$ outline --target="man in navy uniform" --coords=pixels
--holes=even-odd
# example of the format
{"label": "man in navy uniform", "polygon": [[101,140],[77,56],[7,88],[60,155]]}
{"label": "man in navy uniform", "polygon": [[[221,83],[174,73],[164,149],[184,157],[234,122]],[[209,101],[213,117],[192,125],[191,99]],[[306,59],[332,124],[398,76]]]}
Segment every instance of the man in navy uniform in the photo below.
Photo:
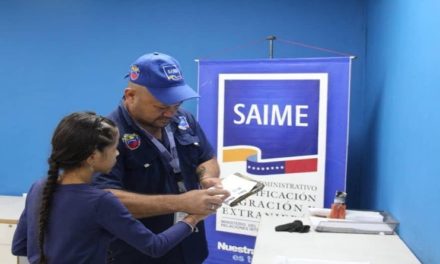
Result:
{"label": "man in navy uniform", "polygon": [[[189,113],[179,108],[183,101],[198,97],[197,93],[185,83],[179,64],[174,58],[168,55],[156,52],[141,56],[132,64],[128,76],[129,80],[121,103],[109,116],[119,127],[121,138],[118,148],[120,154],[115,165],[110,174],[95,175],[94,184],[111,191],[118,197],[134,216],[155,233],[161,232],[189,213],[194,214],[210,214],[219,208],[229,193],[221,188],[209,188],[213,186],[220,187],[219,168],[213,149],[195,118]],[[191,263],[202,263],[208,255],[204,226],[202,221],[197,227],[194,233],[163,257],[155,259],[144,255],[120,240],[113,241],[108,251],[109,263],[158,263],[162,264]]]}

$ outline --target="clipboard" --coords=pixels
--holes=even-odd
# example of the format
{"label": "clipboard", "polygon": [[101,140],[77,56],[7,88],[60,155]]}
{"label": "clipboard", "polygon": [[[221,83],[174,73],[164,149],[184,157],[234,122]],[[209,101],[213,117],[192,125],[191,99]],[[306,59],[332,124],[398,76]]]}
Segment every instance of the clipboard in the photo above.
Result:
{"label": "clipboard", "polygon": [[237,172],[222,178],[222,184],[224,189],[228,190],[232,194],[223,202],[231,207],[235,206],[248,197],[255,194],[260,191],[265,187],[263,183],[253,179],[250,177]]}

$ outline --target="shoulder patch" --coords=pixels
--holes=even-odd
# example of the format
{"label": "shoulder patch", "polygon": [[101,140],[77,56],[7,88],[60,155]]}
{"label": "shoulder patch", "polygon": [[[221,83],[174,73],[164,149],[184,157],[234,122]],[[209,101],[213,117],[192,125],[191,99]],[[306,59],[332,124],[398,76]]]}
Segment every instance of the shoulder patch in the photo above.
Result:
{"label": "shoulder patch", "polygon": [[124,134],[122,138],[122,140],[128,149],[133,150],[137,149],[140,145],[141,143],[139,135],[135,134],[137,133],[134,133],[130,134]]}
{"label": "shoulder patch", "polygon": [[187,130],[189,127],[189,125],[185,116],[179,116],[179,121],[178,128],[182,130]]}

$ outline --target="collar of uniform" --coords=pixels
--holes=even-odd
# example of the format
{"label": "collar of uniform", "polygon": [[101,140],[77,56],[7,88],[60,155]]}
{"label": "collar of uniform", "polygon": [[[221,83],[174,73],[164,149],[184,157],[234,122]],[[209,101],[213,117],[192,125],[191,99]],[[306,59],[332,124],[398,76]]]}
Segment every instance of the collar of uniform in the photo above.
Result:
{"label": "collar of uniform", "polygon": [[183,114],[181,112],[179,109],[173,117],[172,117],[170,122],[168,126],[169,126],[172,132],[173,132],[174,134],[177,129],[179,122],[180,121],[179,116]]}
{"label": "collar of uniform", "polygon": [[121,102],[119,106],[119,108],[126,123],[129,126],[134,130],[135,130],[139,131],[140,129],[136,123],[131,117],[126,108],[124,105],[124,100],[121,100]]}
{"label": "collar of uniform", "polygon": [[[143,148],[142,145],[145,144],[149,146],[148,149],[154,148],[154,144],[149,140],[131,117],[125,107],[122,100],[118,108],[119,108],[120,117],[124,123],[123,126],[123,130],[120,130],[121,134],[121,138],[123,133],[130,133],[130,134],[134,132],[138,134],[141,138],[141,148]],[[150,164],[161,154],[157,151],[128,151],[133,155],[139,155],[142,157],[138,159],[141,160],[146,164]]]}

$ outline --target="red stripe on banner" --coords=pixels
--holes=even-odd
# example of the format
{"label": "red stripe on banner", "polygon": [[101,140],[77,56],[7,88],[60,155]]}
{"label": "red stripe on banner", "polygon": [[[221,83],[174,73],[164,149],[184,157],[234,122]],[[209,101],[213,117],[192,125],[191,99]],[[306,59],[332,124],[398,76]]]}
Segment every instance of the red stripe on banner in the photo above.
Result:
{"label": "red stripe on banner", "polygon": [[287,161],[285,163],[285,173],[293,173],[306,172],[310,172],[317,171],[317,158],[312,158],[314,159],[293,160]]}

